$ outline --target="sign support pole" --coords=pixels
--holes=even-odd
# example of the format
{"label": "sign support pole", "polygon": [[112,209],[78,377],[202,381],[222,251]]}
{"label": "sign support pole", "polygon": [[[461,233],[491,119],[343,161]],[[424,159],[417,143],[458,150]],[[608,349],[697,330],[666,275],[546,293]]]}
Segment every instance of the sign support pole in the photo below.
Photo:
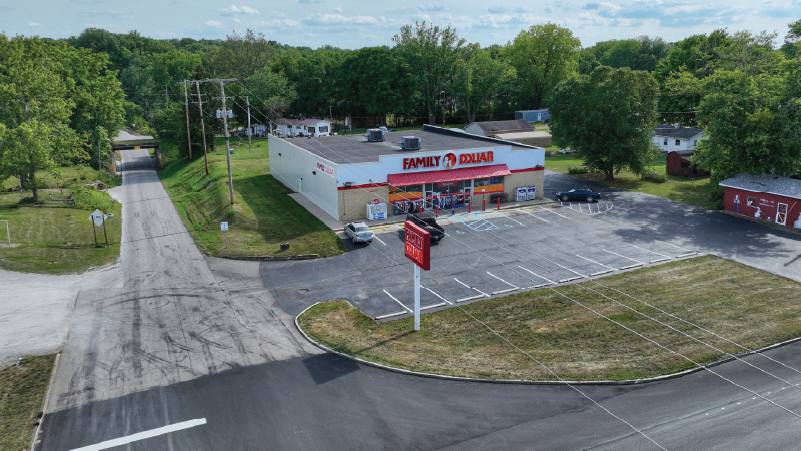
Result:
{"label": "sign support pole", "polygon": [[94,237],[95,243],[96,248],[97,246],[97,239],[95,227],[94,220],[94,215],[91,215],[92,221],[92,226]]}
{"label": "sign support pole", "polygon": [[106,231],[105,222],[105,216],[106,215],[102,216],[103,221],[101,222],[103,223],[104,237],[106,245],[105,247],[109,246],[108,245],[107,235]]}
{"label": "sign support pole", "polygon": [[420,268],[416,263],[414,266],[414,297],[415,295],[414,304],[414,315],[415,331],[420,331]]}

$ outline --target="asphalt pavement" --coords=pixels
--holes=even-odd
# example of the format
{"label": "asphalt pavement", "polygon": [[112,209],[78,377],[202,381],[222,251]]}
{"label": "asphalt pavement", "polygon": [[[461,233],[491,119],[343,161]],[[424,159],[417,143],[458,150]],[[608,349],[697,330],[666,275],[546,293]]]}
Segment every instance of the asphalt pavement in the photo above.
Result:
{"label": "asphalt pavement", "polygon": [[[342,257],[309,262],[235,262],[201,257],[142,151],[125,151],[125,181],[119,195],[123,203],[123,242],[119,280],[78,296],[49,408],[43,422],[38,450],[103,449],[155,450],[368,449],[660,449],[793,449],[801,438],[800,353],[795,343],[767,352],[774,362],[758,355],[747,358],[769,375],[735,361],[674,380],[630,386],[551,386],[460,382],[405,375],[360,365],[342,357],[321,353],[300,338],[290,322],[295,314],[311,303],[333,297],[354,299],[404,272],[395,245],[375,243]],[[637,193],[603,192],[614,208],[586,220],[599,230],[595,236],[576,226],[584,212],[567,211],[561,225],[524,232],[534,236],[517,249],[500,240],[517,236],[527,223],[509,228],[492,219],[507,234],[451,223],[445,229],[466,232],[448,237],[435,249],[452,268],[467,268],[467,287],[482,287],[493,277],[479,276],[474,261],[499,259],[496,271],[516,263],[534,272],[532,261],[556,271],[553,262],[582,273],[590,269],[577,259],[548,254],[549,264],[530,255],[551,240],[565,246],[578,240],[588,252],[595,242],[620,245],[611,251],[634,259],[646,254],[619,252],[628,242],[661,254],[673,246],[734,258],[799,280],[799,237],[732,217]],[[378,268],[356,285],[341,275],[317,269],[334,264],[354,271],[371,264]],[[550,173],[546,181],[549,191],[578,183],[574,178]],[[315,300],[303,282],[329,287],[329,292]],[[516,285],[530,278],[512,272],[495,275]],[[596,261],[621,268],[621,259]],[[496,250],[500,245],[516,252],[517,257]],[[476,249],[458,247],[457,239]]]}

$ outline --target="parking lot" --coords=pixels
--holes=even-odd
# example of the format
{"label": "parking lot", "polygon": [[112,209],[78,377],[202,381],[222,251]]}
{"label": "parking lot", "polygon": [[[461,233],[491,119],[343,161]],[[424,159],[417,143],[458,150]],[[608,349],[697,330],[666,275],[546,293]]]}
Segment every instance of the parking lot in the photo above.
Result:
{"label": "parking lot", "polygon": [[[566,204],[522,209],[450,215],[438,219],[447,235],[441,242],[432,244],[431,270],[421,274],[421,309],[426,312],[518,292],[562,285],[699,255],[694,251],[655,239],[603,214],[612,209],[611,203],[579,206]],[[336,299],[346,299],[370,316],[379,320],[393,319],[412,314],[414,303],[412,262],[404,257],[402,224],[375,229],[375,240],[369,244],[347,244],[351,250],[348,254],[328,259],[262,265],[262,276],[281,305],[289,311],[296,311],[315,302]]]}

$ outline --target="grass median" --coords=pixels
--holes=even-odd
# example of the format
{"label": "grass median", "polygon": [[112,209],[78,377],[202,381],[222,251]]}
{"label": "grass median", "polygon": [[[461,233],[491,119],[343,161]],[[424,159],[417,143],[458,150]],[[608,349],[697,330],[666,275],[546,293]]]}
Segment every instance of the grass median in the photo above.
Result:
{"label": "grass median", "polygon": [[[13,271],[52,274],[82,273],[91,268],[113,263],[119,257],[122,219],[120,203],[108,203],[109,195],[90,188],[39,189],[41,204],[27,203],[19,193],[0,192],[0,220],[7,220],[12,247],[0,244],[0,268]],[[106,214],[113,213],[115,217],[106,220],[106,233],[109,244],[106,248],[103,227],[94,227],[88,218],[95,208],[102,209]],[[79,202],[76,207],[65,202],[75,190],[83,191],[85,202]],[[7,242],[6,223],[0,222],[0,243]],[[99,245],[95,247],[95,232]]]}
{"label": "grass median", "polygon": [[[379,323],[343,300],[317,304],[298,318],[299,325],[314,340],[332,349],[370,361],[408,370],[463,377],[528,380],[556,380],[544,368],[512,347],[465,312],[480,320],[567,380],[628,380],[669,374],[695,367],[693,363],[661,348],[625,329],[623,325],[701,364],[717,361],[725,355],[619,305],[588,289],[594,290],[728,353],[742,353],[744,349],[670,317],[611,289],[616,289],[749,348],[756,349],[801,336],[801,284],[742,264],[712,256],[703,256],[598,279],[608,289],[591,282],[533,291],[473,303],[422,315],[420,332],[413,332],[413,317]],[[622,325],[616,324],[593,313],[567,298],[573,299]]]}
{"label": "grass median", "polygon": [[[204,253],[214,256],[285,256],[303,254],[317,254],[323,257],[338,255],[347,251],[337,235],[287,194],[292,192],[274,179],[269,173],[267,139],[255,139],[251,150],[232,139],[231,162],[235,204],[230,206],[227,166],[223,140],[217,138],[217,150],[208,154],[209,174],[205,173],[203,155],[191,162],[186,159],[170,163],[159,175],[196,244]],[[229,223],[229,232],[221,232],[220,224],[223,220]],[[289,251],[280,251],[280,243],[290,243]]]}
{"label": "grass median", "polygon": [[[709,182],[709,178],[699,178],[693,181],[684,176],[666,175],[666,182],[658,183],[643,180],[635,174],[628,171],[623,171],[615,176],[615,180],[607,181],[602,175],[594,174],[571,174],[577,177],[615,187],[637,192],[642,192],[707,209],[721,209],[722,205],[718,199],[719,187]],[[550,151],[546,151],[545,169],[568,174],[571,168],[583,168],[583,161],[579,159],[573,154],[558,154],[550,157]],[[653,164],[653,171],[657,174],[666,174],[666,157],[663,155],[656,158]]]}
{"label": "grass median", "polygon": [[18,363],[0,371],[0,450],[17,451],[24,451],[30,449],[34,430],[40,419],[48,383],[56,355],[32,356],[21,359]]}

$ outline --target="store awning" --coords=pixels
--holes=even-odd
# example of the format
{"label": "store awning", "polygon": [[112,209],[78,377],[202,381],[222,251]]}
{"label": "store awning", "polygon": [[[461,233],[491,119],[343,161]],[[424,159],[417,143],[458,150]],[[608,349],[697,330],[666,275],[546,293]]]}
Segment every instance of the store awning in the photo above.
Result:
{"label": "store awning", "polygon": [[418,172],[397,174],[390,174],[387,176],[389,184],[393,186],[402,186],[419,185],[429,183],[437,183],[494,177],[507,176],[511,174],[506,164],[498,164],[494,165],[473,167],[456,169]]}

